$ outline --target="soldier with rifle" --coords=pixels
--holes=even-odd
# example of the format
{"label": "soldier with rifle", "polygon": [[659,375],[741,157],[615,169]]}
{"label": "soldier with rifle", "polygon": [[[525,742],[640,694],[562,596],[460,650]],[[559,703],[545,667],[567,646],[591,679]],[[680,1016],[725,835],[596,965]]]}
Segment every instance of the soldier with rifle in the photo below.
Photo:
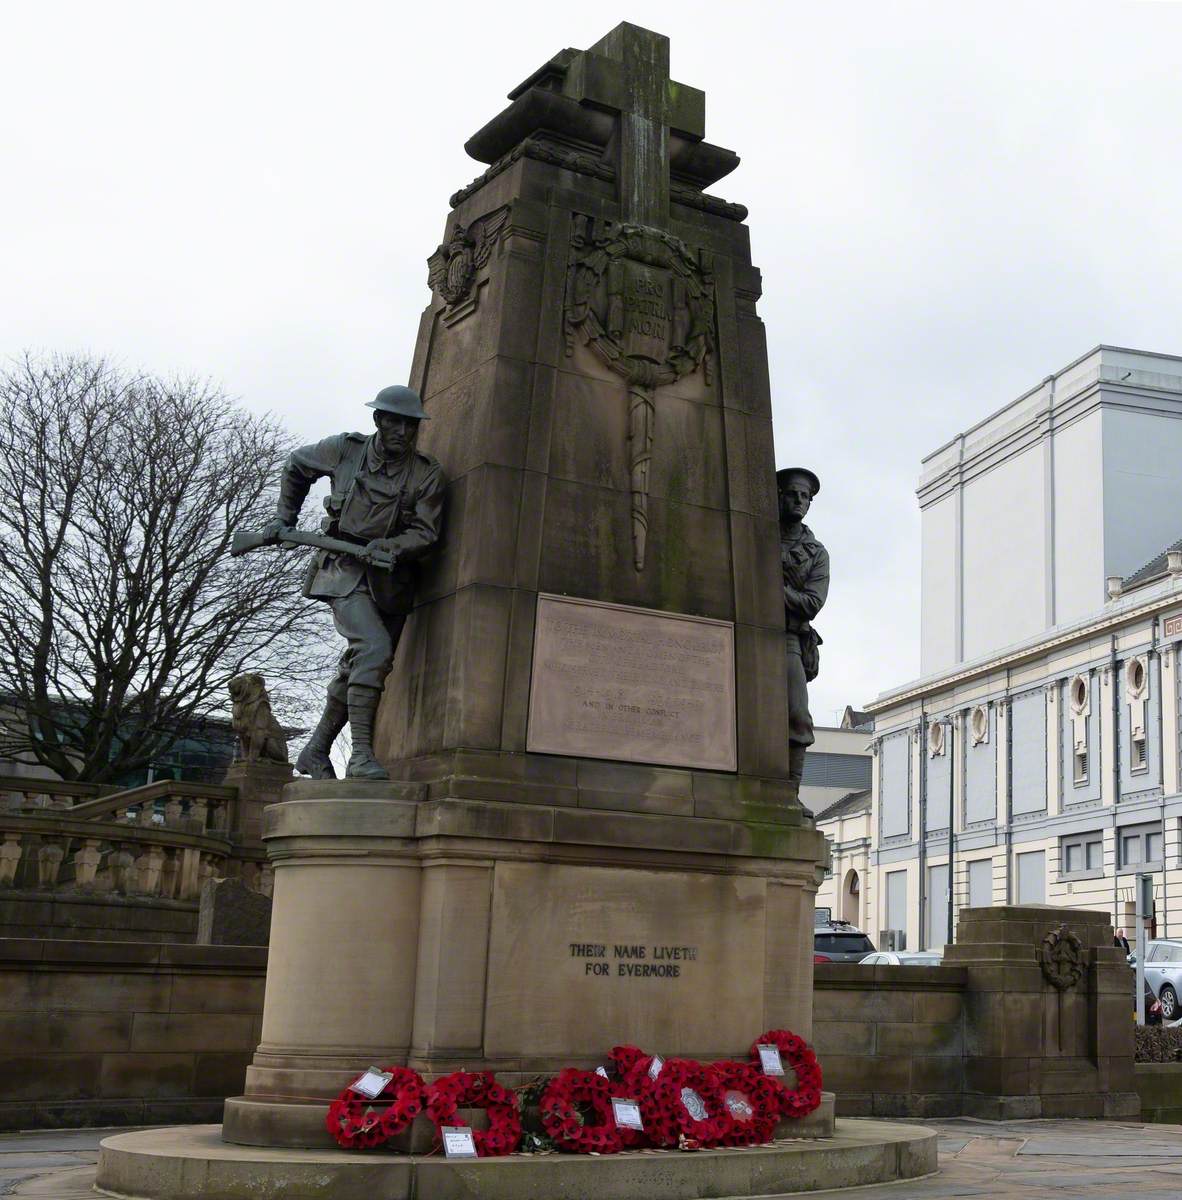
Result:
{"label": "soldier with rifle", "polygon": [[[343,433],[293,451],[284,467],[275,519],[259,534],[235,534],[233,553],[241,553],[261,545],[281,543],[318,546],[305,582],[304,595],[331,604],[335,628],[348,642],[328,691],[326,706],[309,741],[295,761],[298,772],[320,779],[335,777],[328,752],[347,720],[352,734],[352,752],[345,775],[352,778],[385,779],[390,777],[373,753],[374,718],[405,620],[413,605],[418,560],[439,542],[445,481],[438,462],[415,448],[419,422],[427,417],[416,392],[404,386],[384,388],[368,406],[374,409],[375,434]],[[312,484],[323,476],[331,477],[332,491],[324,503],[328,513],[320,536],[293,529]]]}

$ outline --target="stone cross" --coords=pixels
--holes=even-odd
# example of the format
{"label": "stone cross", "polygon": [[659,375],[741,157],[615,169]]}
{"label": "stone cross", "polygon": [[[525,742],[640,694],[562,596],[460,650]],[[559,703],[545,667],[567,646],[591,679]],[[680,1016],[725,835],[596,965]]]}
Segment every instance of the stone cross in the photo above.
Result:
{"label": "stone cross", "polygon": [[626,22],[620,24],[599,42],[575,58],[568,69],[565,89],[568,94],[617,113],[617,176],[622,219],[626,222],[666,228],[669,217],[669,150],[671,129],[696,142],[704,136],[704,92],[672,81],[669,76],[669,38]]}

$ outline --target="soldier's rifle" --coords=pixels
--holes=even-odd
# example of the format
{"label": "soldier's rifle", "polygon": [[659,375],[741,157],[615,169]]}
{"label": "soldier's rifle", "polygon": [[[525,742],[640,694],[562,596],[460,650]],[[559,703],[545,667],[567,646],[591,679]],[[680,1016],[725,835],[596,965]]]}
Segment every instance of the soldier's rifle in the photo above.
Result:
{"label": "soldier's rifle", "polygon": [[232,538],[231,556],[238,556],[265,546],[281,544],[292,546],[306,546],[353,556],[368,564],[387,569],[392,569],[396,562],[393,556],[383,551],[370,551],[364,546],[326,535],[288,526],[276,537],[268,537],[263,532],[245,531],[235,531]]}

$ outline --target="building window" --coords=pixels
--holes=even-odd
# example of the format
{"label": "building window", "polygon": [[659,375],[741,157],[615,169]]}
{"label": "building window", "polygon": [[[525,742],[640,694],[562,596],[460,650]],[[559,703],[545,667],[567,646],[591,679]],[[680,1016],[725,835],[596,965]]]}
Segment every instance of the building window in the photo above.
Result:
{"label": "building window", "polygon": [[1087,873],[1102,874],[1103,858],[1103,838],[1100,832],[1067,836],[1061,839],[1060,876],[1075,876]]}
{"label": "building window", "polygon": [[1045,851],[1036,851],[1016,854],[1017,896],[1017,904],[1045,904]]}
{"label": "building window", "polygon": [[1164,850],[1164,841],[1161,827],[1157,823],[1124,827],[1117,832],[1118,850],[1118,869],[1124,871],[1160,870],[1163,866]]}
{"label": "building window", "polygon": [[982,705],[976,707],[971,711],[970,724],[972,743],[975,746],[987,743],[989,738],[989,718],[988,709]]}
{"label": "building window", "polygon": [[1148,771],[1148,766],[1145,737],[1143,735],[1134,739],[1132,743],[1132,751],[1131,772],[1137,772]]}
{"label": "building window", "polygon": [[1073,784],[1078,787],[1087,784],[1089,771],[1089,745],[1090,685],[1089,676],[1080,674],[1074,677],[1069,684],[1068,693],[1072,734]]}
{"label": "building window", "polygon": [[1088,753],[1086,749],[1081,750],[1076,750],[1074,757],[1074,782],[1077,786],[1088,782]]}
{"label": "building window", "polygon": [[929,757],[934,758],[944,755],[946,746],[945,725],[941,720],[935,720],[928,726],[928,743]]}
{"label": "building window", "polygon": [[1128,733],[1130,744],[1130,773],[1148,772],[1147,744],[1147,726],[1149,687],[1148,656],[1139,656],[1129,661],[1125,666],[1125,689],[1128,706]]}
{"label": "building window", "polygon": [[926,944],[928,948],[943,947],[950,940],[951,932],[948,925],[949,869],[946,864],[928,867]]}
{"label": "building window", "polygon": [[982,907],[991,906],[993,902],[993,863],[991,858],[968,861],[968,902],[970,907]]}
{"label": "building window", "polygon": [[892,949],[905,949],[908,914],[907,887],[907,871],[888,872],[885,877],[885,907],[886,923],[882,935],[895,934],[892,938],[880,936],[880,945],[885,941],[893,941]]}

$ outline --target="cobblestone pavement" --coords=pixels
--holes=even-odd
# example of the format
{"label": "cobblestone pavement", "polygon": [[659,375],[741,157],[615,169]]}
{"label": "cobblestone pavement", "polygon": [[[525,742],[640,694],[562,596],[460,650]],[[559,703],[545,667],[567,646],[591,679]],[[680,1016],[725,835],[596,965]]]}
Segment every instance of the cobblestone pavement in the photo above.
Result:
{"label": "cobblestone pavement", "polygon": [[[940,1135],[940,1172],[922,1180],[810,1194],[819,1197],[847,1196],[861,1200],[939,1200],[964,1197],[1021,1197],[1025,1200],[1068,1200],[1075,1197],[1116,1200],[1126,1197],[1182,1198],[1182,1126],[1083,1121],[1037,1121],[991,1122],[963,1118],[911,1123],[935,1129]],[[75,1130],[0,1135],[0,1197],[27,1197],[45,1200],[94,1200],[93,1181],[100,1140],[113,1130]]]}

